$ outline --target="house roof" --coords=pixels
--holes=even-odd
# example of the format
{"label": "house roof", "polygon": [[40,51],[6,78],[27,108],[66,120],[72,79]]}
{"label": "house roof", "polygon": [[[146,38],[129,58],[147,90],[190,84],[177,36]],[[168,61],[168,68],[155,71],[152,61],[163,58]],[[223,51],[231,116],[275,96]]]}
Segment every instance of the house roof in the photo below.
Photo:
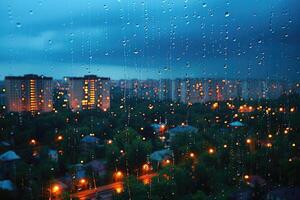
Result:
{"label": "house roof", "polygon": [[98,143],[100,139],[99,138],[87,135],[88,136],[86,136],[80,140],[83,142],[88,143]]}
{"label": "house roof", "polygon": [[172,155],[172,151],[169,149],[165,149],[157,151],[153,152],[150,156],[150,159],[156,161],[161,161]]}
{"label": "house roof", "polygon": [[239,121],[235,121],[233,122],[228,125],[235,127],[241,127],[245,125]]}
{"label": "house roof", "polygon": [[8,151],[0,155],[0,160],[3,161],[11,161],[20,159],[20,155],[19,157],[14,151]]}
{"label": "house roof", "polygon": [[169,130],[169,133],[173,134],[182,133],[194,133],[198,131],[198,129],[192,126],[186,125],[182,125],[180,126],[176,126],[176,127]]}
{"label": "house roof", "polygon": [[5,190],[13,191],[14,189],[14,184],[9,180],[1,180],[0,183],[0,189]]}

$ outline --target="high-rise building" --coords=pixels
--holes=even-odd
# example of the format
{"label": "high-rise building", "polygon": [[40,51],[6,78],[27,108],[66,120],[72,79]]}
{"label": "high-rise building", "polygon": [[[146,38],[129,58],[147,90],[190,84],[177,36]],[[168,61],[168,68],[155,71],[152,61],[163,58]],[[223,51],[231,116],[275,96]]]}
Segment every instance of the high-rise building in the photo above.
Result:
{"label": "high-rise building", "polygon": [[69,103],[70,107],[73,111],[82,110],[100,109],[106,112],[110,107],[110,78],[102,77],[98,77],[94,75],[88,75],[83,77],[70,77],[66,78],[69,86],[68,93],[69,99]]}
{"label": "high-rise building", "polygon": [[7,104],[7,110],[10,112],[48,112],[52,111],[53,107],[52,81],[52,78],[48,77],[35,75],[33,74],[22,76],[11,76],[5,77],[5,81]]}

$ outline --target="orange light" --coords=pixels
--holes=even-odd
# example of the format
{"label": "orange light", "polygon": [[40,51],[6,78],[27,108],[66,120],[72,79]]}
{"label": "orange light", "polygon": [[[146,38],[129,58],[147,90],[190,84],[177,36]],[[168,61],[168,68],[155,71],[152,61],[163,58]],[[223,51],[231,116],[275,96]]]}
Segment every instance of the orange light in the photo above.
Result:
{"label": "orange light", "polygon": [[84,179],[80,179],[80,183],[83,184],[87,183],[86,182],[86,180]]}
{"label": "orange light", "polygon": [[193,157],[194,159],[195,155],[194,153],[190,153],[189,155],[192,159]]}
{"label": "orange light", "polygon": [[212,148],[209,148],[208,152],[210,153],[208,154],[212,154],[216,151]]}
{"label": "orange light", "polygon": [[225,145],[222,147],[227,148],[228,147],[227,144],[223,144]]}
{"label": "orange light", "polygon": [[57,138],[57,140],[61,141],[62,139],[63,141],[63,136],[61,135],[60,134]]}
{"label": "orange light", "polygon": [[60,186],[56,184],[54,186],[53,184],[52,191],[54,193],[58,193],[60,190]]}
{"label": "orange light", "polygon": [[246,180],[247,180],[251,177],[249,175],[245,175],[244,178]]}
{"label": "orange light", "polygon": [[216,102],[212,105],[212,109],[217,109],[219,106],[218,102]]}
{"label": "orange light", "polygon": [[271,148],[272,147],[272,143],[267,143],[267,147]]}
{"label": "orange light", "polygon": [[107,143],[108,144],[112,144],[113,141],[112,140],[108,140]]}
{"label": "orange light", "polygon": [[114,176],[116,176],[114,177],[118,180],[123,178],[123,173],[121,171],[117,171]]}
{"label": "orange light", "polygon": [[32,145],[36,145],[36,143],[37,143],[35,139],[32,139],[32,141],[31,139],[29,143]]}
{"label": "orange light", "polygon": [[120,194],[123,190],[123,188],[119,186],[120,187],[116,187],[115,191],[116,189],[116,193]]}
{"label": "orange light", "polygon": [[142,168],[143,168],[144,171],[149,171],[150,169],[150,168],[149,164],[144,164]]}
{"label": "orange light", "polygon": [[251,139],[247,139],[246,142],[247,144],[251,144],[252,140],[251,142]]}
{"label": "orange light", "polygon": [[293,107],[294,108],[290,108],[290,112],[295,112],[295,108]]}
{"label": "orange light", "polygon": [[160,126],[159,131],[162,132],[164,132],[166,128],[167,127],[163,124],[161,125]]}
{"label": "orange light", "polygon": [[143,178],[143,182],[145,185],[149,185],[151,182],[151,178],[145,178],[144,180]]}
{"label": "orange light", "polygon": [[165,165],[167,165],[171,163],[172,162],[168,159],[164,161]]}

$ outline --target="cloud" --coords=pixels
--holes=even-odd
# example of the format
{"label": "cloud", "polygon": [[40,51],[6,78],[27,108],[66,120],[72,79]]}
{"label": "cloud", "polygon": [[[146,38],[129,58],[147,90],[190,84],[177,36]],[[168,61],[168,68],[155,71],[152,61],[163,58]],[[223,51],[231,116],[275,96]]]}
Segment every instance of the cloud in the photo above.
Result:
{"label": "cloud", "polygon": [[[65,1],[55,0],[27,1],[17,0],[13,1],[3,0],[0,4],[0,19],[4,19],[0,25],[0,63],[12,63],[16,66],[25,65],[48,66],[65,65],[67,70],[69,65],[76,66],[81,70],[71,70],[70,74],[76,71],[79,75],[80,71],[88,72],[79,66],[117,66],[121,69],[126,65],[132,77],[136,75],[135,69],[142,71],[163,71],[162,76],[175,76],[188,73],[194,76],[208,74],[224,75],[230,72],[231,76],[239,76],[238,73],[251,71],[251,75],[258,76],[255,70],[266,72],[277,75],[283,74],[281,68],[291,68],[290,72],[284,75],[294,74],[298,71],[299,61],[297,53],[300,49],[300,41],[298,36],[300,32],[300,15],[296,8],[300,6],[298,1],[294,0],[238,1],[227,4],[225,0],[218,0],[204,1],[200,0],[178,1],[171,0],[131,1],[126,0],[114,1],[102,1],[92,0],[88,2],[80,0]],[[40,68],[26,67],[34,72],[41,72]],[[230,64],[231,68],[227,73],[224,69],[225,64]],[[50,70],[54,76],[58,76],[57,70]],[[7,67],[4,73],[11,73]],[[164,70],[172,67],[173,71]],[[194,67],[188,69],[189,64]],[[224,16],[228,12],[229,17]]]}

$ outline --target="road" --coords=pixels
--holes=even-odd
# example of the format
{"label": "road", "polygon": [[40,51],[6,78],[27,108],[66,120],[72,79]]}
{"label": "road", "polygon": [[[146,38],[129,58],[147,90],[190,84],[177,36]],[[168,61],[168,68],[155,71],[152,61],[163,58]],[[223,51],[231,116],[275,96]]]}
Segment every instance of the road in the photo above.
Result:
{"label": "road", "polygon": [[[119,181],[121,182],[117,182],[110,184],[98,187],[94,189],[85,190],[71,195],[71,198],[77,198],[81,200],[94,199],[99,198],[97,199],[106,200],[110,200],[112,197],[113,192],[115,192],[119,193],[123,191],[123,182]],[[150,174],[144,175],[139,177],[139,180],[143,181],[146,184],[148,184],[153,177],[157,176],[157,174],[155,173]]]}

